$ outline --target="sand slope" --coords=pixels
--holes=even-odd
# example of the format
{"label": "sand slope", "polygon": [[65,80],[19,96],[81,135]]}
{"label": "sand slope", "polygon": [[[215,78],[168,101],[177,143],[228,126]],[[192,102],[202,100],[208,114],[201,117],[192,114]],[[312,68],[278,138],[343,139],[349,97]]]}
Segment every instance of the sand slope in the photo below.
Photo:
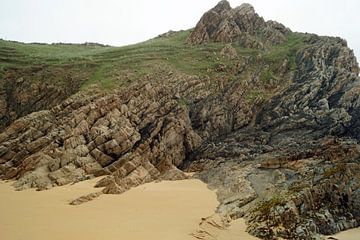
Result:
{"label": "sand slope", "polygon": [[190,180],[154,183],[150,183],[133,189],[121,195],[102,195],[93,201],[77,206],[68,205],[68,202],[80,196],[94,191],[93,186],[97,179],[71,185],[54,188],[47,191],[38,192],[31,190],[16,192],[9,183],[0,182],[0,239],[13,240],[46,240],[50,239],[55,240],[73,239],[80,240],[104,239],[151,240],[177,240],[195,239],[190,235],[197,230],[202,218],[213,214],[218,204],[215,193],[209,190],[204,183],[198,180]]}

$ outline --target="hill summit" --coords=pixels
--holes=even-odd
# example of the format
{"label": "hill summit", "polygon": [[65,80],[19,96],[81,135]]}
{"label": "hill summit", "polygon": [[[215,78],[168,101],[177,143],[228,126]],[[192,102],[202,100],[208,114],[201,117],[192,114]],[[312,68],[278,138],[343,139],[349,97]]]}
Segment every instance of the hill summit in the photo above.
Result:
{"label": "hill summit", "polygon": [[250,4],[245,3],[233,9],[227,1],[225,0],[219,2],[216,6],[204,14],[187,40],[188,43],[195,44],[205,43],[210,41],[217,42],[224,42],[228,43],[236,41],[249,48],[264,48],[268,45],[271,45],[283,43],[286,39],[286,35],[290,33],[290,30],[275,21],[269,21],[265,22],[263,18],[258,15]]}

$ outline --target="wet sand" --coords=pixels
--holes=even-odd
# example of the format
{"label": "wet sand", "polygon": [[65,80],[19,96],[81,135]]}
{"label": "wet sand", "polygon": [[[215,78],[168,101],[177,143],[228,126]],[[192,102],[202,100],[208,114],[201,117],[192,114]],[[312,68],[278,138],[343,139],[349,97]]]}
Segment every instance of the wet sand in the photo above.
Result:
{"label": "wet sand", "polygon": [[144,240],[181,240],[194,239],[191,233],[198,230],[201,218],[209,216],[213,214],[218,204],[215,193],[207,188],[206,184],[194,179],[181,181],[165,181],[158,183],[151,183],[140,186],[120,195],[102,195],[94,200],[84,204],[76,206],[68,205],[69,201],[88,193],[96,191],[93,187],[97,179],[55,188],[45,191],[37,192],[33,190],[16,191],[12,188],[10,183],[0,182],[0,239],[13,240],[62,240],[67,239],[86,240],[111,239]]}

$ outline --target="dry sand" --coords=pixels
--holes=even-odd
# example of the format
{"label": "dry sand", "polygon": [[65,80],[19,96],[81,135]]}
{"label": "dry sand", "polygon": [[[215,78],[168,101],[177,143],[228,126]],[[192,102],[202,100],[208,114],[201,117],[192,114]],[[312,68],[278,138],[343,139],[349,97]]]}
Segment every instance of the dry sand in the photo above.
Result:
{"label": "dry sand", "polygon": [[[154,183],[145,184],[120,195],[102,195],[93,201],[77,206],[68,205],[68,202],[80,196],[94,191],[93,186],[97,179],[70,185],[39,192],[33,190],[19,191],[14,191],[10,183],[0,182],[0,240],[11,240],[66,240],[70,239],[83,240],[100,239],[153,240],[177,240],[195,239],[190,234],[198,230],[201,218],[212,215],[218,204],[215,193],[209,190],[205,184],[198,180],[190,180]],[[230,239],[228,234],[219,233],[219,235],[227,236],[226,239]],[[236,235],[229,234],[235,239]]]}
{"label": "dry sand", "polygon": [[[13,189],[10,182],[0,182],[0,240],[69,240],[73,239],[80,240],[97,240],[101,239],[114,240],[124,239],[129,240],[194,240],[193,234],[204,230],[219,240],[245,240],[256,239],[245,232],[246,226],[243,219],[235,220],[229,228],[221,230],[210,224],[204,223],[204,218],[216,222],[217,216],[213,214],[218,204],[215,193],[207,188],[206,184],[194,179],[181,181],[165,181],[158,183],[151,183],[140,186],[120,195],[102,195],[93,201],[77,206],[72,206],[67,203],[78,197],[95,191],[93,186],[98,179],[94,179],[76,184],[59,187],[40,192],[29,190],[17,192]],[[340,240],[358,240],[360,232],[358,228],[335,235]]]}
{"label": "dry sand", "polygon": [[332,236],[333,237],[339,240],[359,240],[360,238],[360,228],[354,228],[356,229],[352,229],[341,232]]}

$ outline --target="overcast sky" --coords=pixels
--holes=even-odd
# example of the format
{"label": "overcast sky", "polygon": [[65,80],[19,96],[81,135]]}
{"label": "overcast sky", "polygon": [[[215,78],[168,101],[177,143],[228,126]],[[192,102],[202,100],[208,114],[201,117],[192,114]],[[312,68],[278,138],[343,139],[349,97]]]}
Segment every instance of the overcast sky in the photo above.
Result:
{"label": "overcast sky", "polygon": [[[158,35],[171,29],[176,30],[193,28],[204,12],[217,4],[218,0],[180,0],[176,1],[164,0],[0,0],[0,38],[28,42],[96,42],[119,46],[143,41]],[[324,35],[338,36],[347,39],[350,48],[354,49],[360,59],[360,0],[249,0],[245,1],[237,0],[229,0],[233,8],[244,2],[251,3],[259,15],[263,16],[267,20],[276,20],[295,31],[309,32]]]}

